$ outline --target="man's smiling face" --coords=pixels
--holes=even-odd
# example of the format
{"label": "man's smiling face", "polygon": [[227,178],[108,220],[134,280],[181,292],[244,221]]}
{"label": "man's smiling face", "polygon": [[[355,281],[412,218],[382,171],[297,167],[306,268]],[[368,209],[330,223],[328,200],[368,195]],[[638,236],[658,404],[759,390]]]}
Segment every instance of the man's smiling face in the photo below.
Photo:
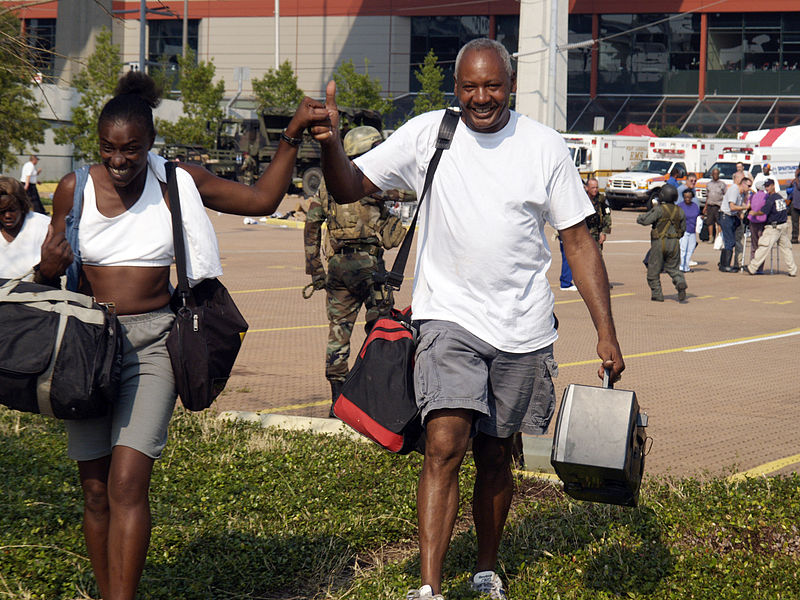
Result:
{"label": "man's smiling face", "polygon": [[455,93],[462,111],[462,117],[467,126],[472,130],[483,133],[493,133],[503,128],[509,120],[509,102],[510,94],[515,91],[516,81],[507,71],[503,61],[494,49],[474,49],[463,55],[456,74]]}

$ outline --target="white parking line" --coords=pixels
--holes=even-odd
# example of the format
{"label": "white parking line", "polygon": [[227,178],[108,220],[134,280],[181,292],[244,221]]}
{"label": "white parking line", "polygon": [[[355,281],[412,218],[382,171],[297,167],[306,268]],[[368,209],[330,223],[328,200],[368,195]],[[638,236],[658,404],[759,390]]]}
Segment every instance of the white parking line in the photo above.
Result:
{"label": "white parking line", "polygon": [[745,344],[764,341],[786,337],[800,335],[800,330],[792,332],[774,335],[770,335],[725,343],[708,345],[708,346],[693,348],[689,348],[682,351],[686,352],[697,352]]}

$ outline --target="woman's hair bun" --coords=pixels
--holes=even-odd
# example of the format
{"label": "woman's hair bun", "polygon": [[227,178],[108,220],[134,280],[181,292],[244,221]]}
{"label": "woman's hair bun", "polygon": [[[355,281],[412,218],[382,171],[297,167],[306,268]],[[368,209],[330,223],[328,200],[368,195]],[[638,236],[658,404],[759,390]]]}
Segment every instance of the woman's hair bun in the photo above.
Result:
{"label": "woman's hair bun", "polygon": [[143,99],[151,108],[156,108],[159,104],[161,99],[162,91],[153,79],[147,74],[137,71],[130,71],[121,77],[114,91],[114,97],[131,94],[136,95]]}

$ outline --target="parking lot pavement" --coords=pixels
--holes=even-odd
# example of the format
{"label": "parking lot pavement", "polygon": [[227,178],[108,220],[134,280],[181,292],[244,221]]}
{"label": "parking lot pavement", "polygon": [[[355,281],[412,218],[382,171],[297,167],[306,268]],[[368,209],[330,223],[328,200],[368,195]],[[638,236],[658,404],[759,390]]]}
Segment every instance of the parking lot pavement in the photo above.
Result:
{"label": "parking lot pavement", "polygon": [[[766,465],[784,473],[800,469],[800,372],[797,361],[800,338],[800,278],[789,278],[784,270],[772,275],[725,274],[717,271],[718,254],[709,243],[700,243],[694,255],[698,264],[687,276],[688,302],[681,304],[667,274],[662,275],[665,303],[651,303],[642,259],[649,246],[649,229],[635,224],[636,210],[614,211],[614,226],[603,253],[612,284],[612,307],[627,368],[617,388],[635,390],[642,409],[649,414],[653,447],[647,459],[648,473],[679,475],[729,474]],[[228,386],[216,404],[218,410],[246,410],[321,417],[328,415],[329,388],[324,376],[324,350],[328,332],[322,291],[304,301],[300,291],[310,281],[304,270],[301,222],[244,224],[242,217],[210,214],[218,235],[225,274],[222,278],[251,326]],[[560,326],[555,355],[560,365],[556,388],[558,399],[568,383],[598,384],[594,329],[579,293],[559,290],[560,257],[556,243],[549,275]],[[409,305],[414,260],[409,260],[406,283],[397,297],[397,306]],[[364,340],[362,312],[352,339],[354,355]],[[795,261],[800,261],[800,246],[794,246]],[[289,197],[282,207],[297,202]],[[386,253],[389,265],[395,252]]]}

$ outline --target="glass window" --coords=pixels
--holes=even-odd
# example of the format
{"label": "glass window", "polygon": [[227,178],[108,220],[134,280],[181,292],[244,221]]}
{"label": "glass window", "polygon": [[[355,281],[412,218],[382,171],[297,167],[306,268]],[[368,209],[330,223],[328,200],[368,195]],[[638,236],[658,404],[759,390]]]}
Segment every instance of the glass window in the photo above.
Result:
{"label": "glass window", "polygon": [[510,54],[518,51],[519,21],[519,15],[502,15],[496,16],[495,21],[496,32],[495,39],[506,47]]}
{"label": "glass window", "polygon": [[415,74],[429,50],[433,50],[445,74],[441,89],[448,90],[453,90],[455,60],[459,49],[467,42],[478,37],[489,37],[489,18],[485,16],[442,17],[412,17],[412,34],[410,60],[409,88],[411,92],[419,91],[420,85]]}
{"label": "glass window", "polygon": [[[590,88],[592,46],[568,49],[568,90],[572,93],[588,93]],[[575,14],[569,16],[568,43],[573,44],[592,40],[592,15]]]}
{"label": "glass window", "polygon": [[27,41],[31,55],[30,58],[32,64],[37,71],[41,73],[44,79],[51,79],[54,74],[54,54],[56,31],[56,19],[25,19],[24,25]]}
{"label": "glass window", "polygon": [[[182,53],[182,38],[183,24],[182,20],[159,20],[148,20],[149,49],[148,62],[148,70],[152,75],[158,71],[165,71],[164,75],[167,84],[172,84],[172,89],[177,89],[178,67],[177,59]],[[198,41],[199,19],[189,19],[187,25],[187,45],[194,52],[196,60],[198,49]]]}
{"label": "glass window", "polygon": [[740,30],[742,29],[742,17],[741,13],[717,13],[708,15],[708,28],[730,28]]}
{"label": "glass window", "polygon": [[724,125],[722,132],[730,134],[734,134],[738,132],[758,129],[772,105],[773,99],[765,99],[761,100],[744,100],[740,101]]}

